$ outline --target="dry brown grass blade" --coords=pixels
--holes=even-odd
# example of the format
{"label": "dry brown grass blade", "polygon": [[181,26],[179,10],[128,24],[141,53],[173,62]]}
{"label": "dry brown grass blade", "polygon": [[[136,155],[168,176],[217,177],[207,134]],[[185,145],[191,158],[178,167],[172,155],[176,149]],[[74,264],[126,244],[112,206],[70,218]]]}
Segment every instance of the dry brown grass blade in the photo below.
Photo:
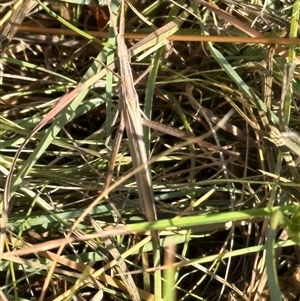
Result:
{"label": "dry brown grass blade", "polygon": [[20,1],[16,1],[13,7],[2,20],[2,22],[6,20],[6,22],[3,28],[0,38],[0,57],[2,57],[3,56],[5,52],[7,47],[17,31],[19,26],[20,25],[27,14],[37,3],[35,1],[31,0],[18,0]]}
{"label": "dry brown grass blade", "polygon": [[[187,141],[191,139],[201,147],[207,148],[218,152],[222,152],[227,155],[237,158],[239,155],[239,153],[232,151],[229,150],[223,147],[218,147],[218,146],[208,142],[199,137],[195,137],[187,135],[186,133],[176,128],[155,122],[156,121],[151,121],[143,117],[142,122],[143,124],[151,128],[170,135]],[[212,134],[210,133],[206,133],[206,137],[210,136]],[[217,124],[221,123],[219,119],[219,121]],[[222,126],[224,126],[223,123]]]}
{"label": "dry brown grass blade", "polygon": [[[173,34],[166,37],[169,41],[177,41],[200,42],[205,42],[228,43],[241,43],[264,44],[293,45],[300,45],[300,40],[296,38],[273,38],[261,36],[257,37],[249,37],[227,36],[219,36],[195,34]],[[81,35],[69,29],[45,28],[36,28],[29,26],[20,26],[18,30],[21,33],[27,33],[45,35],[58,35],[79,36]],[[124,38],[127,39],[139,40],[143,39],[149,35],[145,33],[137,33],[139,32],[129,33],[128,32],[124,34]],[[86,31],[86,33],[97,38],[108,39],[108,32],[90,31]]]}
{"label": "dry brown grass blade", "polygon": [[[192,0],[195,2],[204,6],[212,11],[218,16],[223,19],[227,21],[237,28],[249,35],[250,37],[255,38],[263,38],[262,34],[256,30],[248,26],[247,25],[228,13],[222,10],[217,6],[211,4],[204,0]],[[278,47],[276,50],[277,53],[282,56],[286,58],[287,58],[288,54],[288,50],[281,48],[283,47]],[[296,58],[294,63],[299,64],[300,62],[300,58]]]}
{"label": "dry brown grass blade", "polygon": [[259,32],[252,28],[248,26],[233,16],[226,12],[222,10],[217,6],[207,2],[203,0],[192,0],[195,2],[204,6],[212,11],[218,16],[223,19],[227,21],[233,25],[237,28],[249,35],[249,36],[253,38],[262,37],[264,36]]}
{"label": "dry brown grass blade", "polygon": [[[133,280],[132,275],[128,273],[129,271],[125,262],[121,255],[109,237],[104,237],[103,241],[107,249],[110,253],[113,258],[117,263],[116,268],[123,282],[127,289],[127,290],[131,297],[133,301],[141,300],[136,286]],[[103,231],[99,225],[97,223],[91,216],[90,218],[91,222],[97,232],[101,233]]]}

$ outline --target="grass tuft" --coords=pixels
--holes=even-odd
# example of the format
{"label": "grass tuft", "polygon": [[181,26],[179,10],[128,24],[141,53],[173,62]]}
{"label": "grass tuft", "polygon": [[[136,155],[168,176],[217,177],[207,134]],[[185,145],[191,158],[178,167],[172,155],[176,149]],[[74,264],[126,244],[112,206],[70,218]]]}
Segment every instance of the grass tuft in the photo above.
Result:
{"label": "grass tuft", "polygon": [[[0,5],[1,35],[0,142],[1,231],[0,300],[241,300],[298,300],[300,295],[299,264],[300,136],[299,1],[203,1],[126,1],[125,39],[129,49],[134,80],[144,118],[144,136],[151,170],[158,221],[147,221],[142,211],[132,165],[127,135],[123,134],[112,177],[112,183],[105,189],[114,140],[117,135],[119,119],[117,115],[120,83],[124,80],[118,74],[115,32],[109,22],[118,18],[118,1],[112,1],[110,8],[87,1],[74,0],[62,1],[17,0]],[[151,230],[159,230],[161,250],[153,248]],[[16,21],[20,26],[12,27],[9,20]],[[18,8],[28,10],[21,14]],[[43,126],[35,132],[41,121]]]}

